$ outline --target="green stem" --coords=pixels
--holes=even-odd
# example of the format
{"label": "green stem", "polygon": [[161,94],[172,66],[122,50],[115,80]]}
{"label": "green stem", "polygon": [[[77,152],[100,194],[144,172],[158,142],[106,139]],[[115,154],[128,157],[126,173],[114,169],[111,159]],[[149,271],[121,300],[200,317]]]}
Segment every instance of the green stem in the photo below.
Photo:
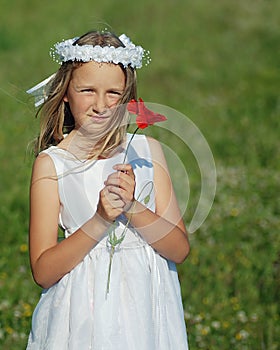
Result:
{"label": "green stem", "polygon": [[[109,292],[110,280],[112,264],[114,253],[117,246],[121,244],[125,237],[126,232],[131,221],[133,213],[133,207],[134,207],[136,203],[135,201],[132,205],[132,210],[130,215],[129,216],[123,231],[121,237],[118,239],[115,234],[115,222],[112,226],[112,228],[109,234],[109,242],[111,247],[110,252],[110,259],[108,271],[107,280],[107,284],[106,293],[108,294]],[[151,190],[150,190],[148,195],[149,197],[153,189],[153,183],[154,182],[150,181],[144,185],[137,198],[138,201],[140,197],[145,188],[150,184],[152,184]]]}
{"label": "green stem", "polygon": [[134,132],[132,136],[129,141],[127,146],[126,149],[123,161],[123,165],[124,164],[127,156],[130,145],[133,139],[139,128],[140,127],[137,127]]}
{"label": "green stem", "polygon": [[[115,234],[115,232],[114,223],[111,231],[109,234],[109,242],[111,246],[110,255],[110,259],[108,273],[107,282],[107,286],[106,290],[107,294],[109,293],[110,281],[111,272],[113,257],[115,250],[116,246],[120,245],[124,239],[127,230],[131,220],[133,214],[133,210],[132,210],[130,215],[129,216],[125,226],[122,234],[120,238],[118,240]],[[123,165],[124,164],[127,157],[128,151],[128,150],[133,139],[139,128],[140,127],[137,127],[129,141],[127,146],[126,149],[123,161]],[[150,181],[142,188],[137,198],[138,201],[140,197],[145,188],[149,183],[153,183],[154,182]],[[136,202],[134,201],[133,205],[132,203],[132,208],[135,206]],[[148,196],[150,196],[151,192],[152,192],[153,186],[152,187]],[[113,232],[114,236],[111,236]]]}
{"label": "green stem", "polygon": [[111,246],[110,257],[109,267],[108,274],[107,282],[107,286],[106,291],[108,295],[109,292],[110,280],[111,270],[113,257],[115,249],[115,246]]}

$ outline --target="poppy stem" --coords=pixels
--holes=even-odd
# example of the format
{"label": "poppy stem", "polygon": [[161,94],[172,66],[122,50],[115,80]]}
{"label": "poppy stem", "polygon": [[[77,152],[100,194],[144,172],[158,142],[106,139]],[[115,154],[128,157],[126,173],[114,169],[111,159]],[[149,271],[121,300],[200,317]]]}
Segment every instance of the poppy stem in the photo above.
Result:
{"label": "poppy stem", "polygon": [[133,139],[139,128],[140,127],[137,127],[134,132],[132,136],[129,141],[127,146],[126,149],[123,161],[123,165],[125,162],[127,157],[128,151],[128,150]]}

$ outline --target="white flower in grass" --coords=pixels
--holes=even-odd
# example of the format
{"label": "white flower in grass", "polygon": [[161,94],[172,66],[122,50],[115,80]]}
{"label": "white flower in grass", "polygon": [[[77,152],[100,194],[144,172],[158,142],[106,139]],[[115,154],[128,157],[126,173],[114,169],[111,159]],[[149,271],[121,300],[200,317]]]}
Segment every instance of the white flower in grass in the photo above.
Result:
{"label": "white flower in grass", "polygon": [[240,322],[245,323],[248,321],[248,318],[245,312],[246,311],[240,310],[242,311],[238,311],[237,316],[237,318]]}
{"label": "white flower in grass", "polygon": [[249,333],[245,330],[240,330],[235,336],[236,339],[240,341],[240,340],[244,340],[248,338],[249,337]]}
{"label": "white flower in grass", "polygon": [[211,324],[212,328],[216,329],[216,330],[220,328],[221,327],[221,323],[218,321],[213,321]]}

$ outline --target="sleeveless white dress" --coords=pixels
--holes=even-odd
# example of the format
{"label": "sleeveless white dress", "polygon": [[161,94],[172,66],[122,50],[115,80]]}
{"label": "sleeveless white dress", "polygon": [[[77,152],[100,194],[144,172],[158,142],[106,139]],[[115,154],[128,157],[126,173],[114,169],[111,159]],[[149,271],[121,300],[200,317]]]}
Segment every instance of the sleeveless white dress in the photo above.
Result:
{"label": "sleeveless white dress", "polygon": [[[110,278],[109,293],[106,291],[110,253],[106,236],[95,246],[75,268],[50,288],[43,290],[40,300],[33,313],[32,326],[27,346],[27,350],[85,350],[89,349],[100,350],[188,350],[188,344],[180,288],[175,264],[162,257],[149,245],[143,240],[136,230],[129,228],[126,233],[124,240],[114,253]],[[59,223],[64,230],[66,239],[87,221],[91,218],[96,209],[99,194],[108,175],[114,171],[112,168],[114,164],[123,162],[124,152],[107,159],[81,162],[64,150],[54,146],[43,152],[50,156],[54,163],[58,178],[58,186],[61,205]],[[129,149],[127,161],[132,164],[136,178],[135,197],[144,198],[151,190],[150,184],[153,179],[153,166],[148,143],[144,135],[135,135]],[[125,222],[124,217],[120,216],[116,230],[118,237],[123,231]],[[155,211],[153,192],[146,206]]]}

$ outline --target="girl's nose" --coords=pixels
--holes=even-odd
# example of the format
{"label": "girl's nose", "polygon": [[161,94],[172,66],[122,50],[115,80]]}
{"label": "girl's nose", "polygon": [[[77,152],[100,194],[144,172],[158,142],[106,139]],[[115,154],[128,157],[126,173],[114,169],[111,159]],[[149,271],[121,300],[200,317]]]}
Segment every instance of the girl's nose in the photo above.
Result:
{"label": "girl's nose", "polygon": [[103,113],[107,111],[108,107],[107,103],[105,98],[100,96],[101,97],[96,97],[96,98],[93,104],[93,109],[95,113]]}

